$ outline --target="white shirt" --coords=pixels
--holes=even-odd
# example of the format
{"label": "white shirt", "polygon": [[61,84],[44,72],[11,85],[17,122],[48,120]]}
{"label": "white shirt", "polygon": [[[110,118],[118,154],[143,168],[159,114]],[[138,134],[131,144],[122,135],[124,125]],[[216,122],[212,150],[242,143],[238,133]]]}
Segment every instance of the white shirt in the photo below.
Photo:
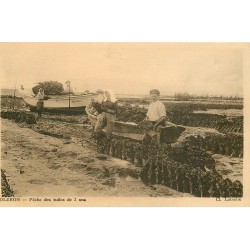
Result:
{"label": "white shirt", "polygon": [[148,109],[147,116],[150,121],[156,121],[162,117],[165,117],[166,116],[166,112],[165,105],[161,102],[158,100],[154,102],[153,102],[150,104]]}
{"label": "white shirt", "polygon": [[44,98],[44,93],[42,93],[39,91],[37,96],[38,100],[43,100]]}

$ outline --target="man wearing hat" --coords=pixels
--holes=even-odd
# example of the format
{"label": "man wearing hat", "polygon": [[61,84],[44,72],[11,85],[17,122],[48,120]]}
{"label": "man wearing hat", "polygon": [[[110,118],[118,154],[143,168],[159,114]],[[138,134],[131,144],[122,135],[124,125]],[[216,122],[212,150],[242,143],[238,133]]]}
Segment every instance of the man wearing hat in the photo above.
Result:
{"label": "man wearing hat", "polygon": [[[148,111],[146,115],[146,119],[142,122],[142,125],[145,120],[145,124],[146,123],[144,128],[145,134],[143,139],[143,143],[147,144],[152,142],[152,140],[158,144],[161,142],[161,134],[162,134],[164,142],[167,143],[171,143],[175,141],[185,129],[185,128],[176,125],[166,120],[166,111],[165,106],[159,99],[160,94],[159,90],[155,89],[154,89],[150,91],[150,96],[152,101],[150,105],[149,106]],[[162,131],[161,130],[162,127],[168,128],[168,130]]]}
{"label": "man wearing hat", "polygon": [[42,115],[43,110],[44,106],[44,97],[45,97],[44,93],[44,89],[42,88],[40,88],[37,95],[37,100],[38,98],[37,105],[37,109],[38,117],[40,118]]}
{"label": "man wearing hat", "polygon": [[160,101],[159,100],[160,93],[159,90],[155,89],[152,89],[150,92],[150,96],[152,101],[148,108],[147,117],[146,119],[152,122],[153,126],[153,129],[156,130],[158,126],[164,123],[166,116],[166,112],[165,105]]}
{"label": "man wearing hat", "polygon": [[160,91],[156,89],[152,89],[150,92],[150,96],[152,101],[148,109],[145,120],[141,122],[141,125],[145,133],[144,135],[143,142],[143,143],[149,144],[154,137],[157,143],[160,144],[160,125],[165,125],[166,113],[165,105],[160,101],[159,102]]}

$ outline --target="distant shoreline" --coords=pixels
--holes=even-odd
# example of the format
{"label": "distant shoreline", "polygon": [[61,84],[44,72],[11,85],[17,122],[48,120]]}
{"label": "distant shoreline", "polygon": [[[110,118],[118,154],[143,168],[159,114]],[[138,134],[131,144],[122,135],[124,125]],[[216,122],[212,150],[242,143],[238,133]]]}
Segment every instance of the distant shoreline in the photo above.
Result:
{"label": "distant shoreline", "polygon": [[[200,100],[206,101],[207,99],[222,100],[242,101],[243,101],[243,97],[234,98],[231,98],[227,96],[207,96],[209,97],[203,96],[198,96],[196,97],[192,100],[192,96],[189,100],[181,100],[183,99],[178,100],[175,96],[164,95],[161,95],[160,99],[163,100],[174,101],[202,101]],[[148,98],[149,96],[149,95],[131,94],[116,94],[117,98],[120,99],[130,99],[128,98],[135,99],[139,99]],[[14,89],[7,89],[1,88],[0,93],[1,91],[1,95],[14,95]],[[79,93],[80,95],[80,92]]]}

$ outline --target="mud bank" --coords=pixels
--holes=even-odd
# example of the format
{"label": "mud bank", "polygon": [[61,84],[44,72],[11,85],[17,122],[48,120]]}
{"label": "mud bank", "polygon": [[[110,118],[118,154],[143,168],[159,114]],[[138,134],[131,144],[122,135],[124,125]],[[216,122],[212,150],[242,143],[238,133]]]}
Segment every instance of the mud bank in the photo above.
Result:
{"label": "mud bank", "polygon": [[[57,116],[45,114],[42,118],[37,120],[37,124],[30,125],[26,124],[19,124],[19,126],[29,128],[41,134],[46,135],[60,139],[64,143],[77,143],[75,144],[86,146],[95,152],[96,152],[96,147],[93,143],[90,138],[91,134],[91,127],[86,121],[86,116],[78,116],[74,118],[77,122],[72,123],[67,116]],[[243,158],[238,158],[220,154],[216,154],[209,151],[212,155],[216,162],[216,168],[221,175],[225,178],[228,178],[233,181],[238,180],[242,181],[243,177]],[[177,142],[172,144],[172,147],[178,147],[178,144],[185,140],[186,137],[193,136],[202,136],[202,137],[214,135],[224,135],[213,128],[195,127],[184,126],[185,130],[178,139]],[[62,122],[61,119],[69,121],[70,122]]]}
{"label": "mud bank", "polygon": [[[89,133],[85,132],[83,128],[76,125],[69,126],[66,134],[74,131],[73,136],[63,137],[59,139],[49,135],[40,134],[26,127],[21,127],[10,121],[1,119],[1,133],[2,146],[1,166],[6,170],[6,174],[9,176],[9,184],[16,197],[31,196],[99,196],[148,197],[157,197],[155,196],[171,197],[190,196],[160,185],[155,185],[151,187],[144,185],[138,177],[140,169],[128,162],[97,153],[95,146],[88,141]],[[55,130],[55,121],[51,121],[54,125],[46,123],[46,126],[52,126]],[[37,125],[41,131],[42,120]],[[59,122],[57,126],[63,126]],[[74,129],[78,126],[79,130]]]}
{"label": "mud bank", "polygon": [[14,196],[13,190],[11,188],[8,182],[7,175],[6,177],[5,170],[1,169],[1,196],[4,197],[10,197]]}

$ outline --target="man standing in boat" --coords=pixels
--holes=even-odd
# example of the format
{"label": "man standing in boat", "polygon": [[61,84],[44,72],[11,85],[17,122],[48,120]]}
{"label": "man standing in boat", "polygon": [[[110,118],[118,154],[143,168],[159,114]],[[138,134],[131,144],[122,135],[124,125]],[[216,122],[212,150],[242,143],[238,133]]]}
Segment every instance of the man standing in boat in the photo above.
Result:
{"label": "man standing in boat", "polygon": [[148,138],[151,141],[152,138],[155,138],[157,143],[160,143],[160,127],[161,125],[165,125],[166,115],[166,109],[164,104],[160,101],[159,100],[160,95],[160,91],[156,89],[152,89],[150,92],[151,103],[149,106],[146,116],[145,120],[142,122],[142,126],[146,126],[144,140],[146,142]]}
{"label": "man standing in boat", "polygon": [[[145,133],[144,137],[143,142],[147,144],[152,142],[152,138],[158,145],[163,140],[164,143],[171,143],[176,141],[176,140],[185,129],[185,128],[181,126],[178,126],[166,120],[166,112],[165,105],[160,101],[159,100],[160,93],[158,89],[154,89],[150,91],[150,96],[152,101],[150,105],[149,106],[148,111],[146,115],[146,119],[141,123],[141,127],[144,129]],[[162,128],[163,130],[160,129]],[[161,138],[162,135],[162,140]]]}
{"label": "man standing in boat", "polygon": [[38,92],[37,99],[38,97],[37,105],[37,109],[38,117],[40,118],[42,115],[43,110],[44,106],[44,92],[43,88],[40,88]]}
{"label": "man standing in boat", "polygon": [[166,109],[164,104],[160,101],[159,102],[160,91],[156,89],[154,89],[150,91],[151,103],[149,106],[148,111],[146,115],[146,120],[151,121],[151,122],[153,126],[153,130],[157,130],[158,126],[164,124],[164,122],[166,118]]}

